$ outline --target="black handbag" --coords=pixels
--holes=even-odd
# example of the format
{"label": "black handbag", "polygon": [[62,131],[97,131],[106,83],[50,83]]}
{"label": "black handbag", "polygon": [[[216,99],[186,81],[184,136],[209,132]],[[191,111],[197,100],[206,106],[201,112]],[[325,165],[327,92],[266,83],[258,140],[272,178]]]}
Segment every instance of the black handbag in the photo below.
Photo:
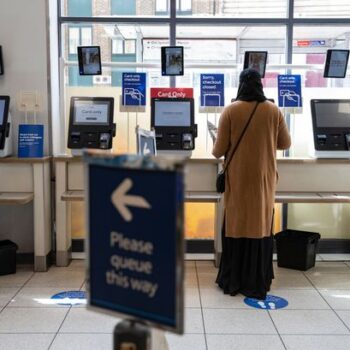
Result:
{"label": "black handbag", "polygon": [[225,163],[222,170],[217,174],[216,183],[216,189],[218,193],[224,193],[225,191],[225,186],[226,170],[234,155],[252,119],[258,106],[259,102],[257,102],[250,116],[248,121],[239,138],[229,158],[225,159]]}

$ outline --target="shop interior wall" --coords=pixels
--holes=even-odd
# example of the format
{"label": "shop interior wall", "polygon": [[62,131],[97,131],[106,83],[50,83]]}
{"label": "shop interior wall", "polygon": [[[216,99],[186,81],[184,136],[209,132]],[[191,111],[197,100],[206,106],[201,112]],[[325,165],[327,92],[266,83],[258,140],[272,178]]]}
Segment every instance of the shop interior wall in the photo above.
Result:
{"label": "shop interior wall", "polygon": [[[46,14],[47,0],[0,0],[0,45],[2,46],[5,74],[0,77],[0,95],[10,95],[11,100],[10,111],[12,116],[14,140],[14,156],[17,152],[18,124],[24,123],[24,113],[19,111],[16,105],[20,91],[36,91],[41,95],[42,103],[42,111],[37,114],[37,121],[44,125],[44,154],[49,155],[49,126],[48,93],[48,68]],[[0,206],[0,239],[11,239],[19,245],[19,252],[33,252],[33,208],[32,203],[24,206]],[[2,179],[0,167],[0,181],[11,181],[11,179]],[[33,123],[33,114],[29,114],[29,121]]]}

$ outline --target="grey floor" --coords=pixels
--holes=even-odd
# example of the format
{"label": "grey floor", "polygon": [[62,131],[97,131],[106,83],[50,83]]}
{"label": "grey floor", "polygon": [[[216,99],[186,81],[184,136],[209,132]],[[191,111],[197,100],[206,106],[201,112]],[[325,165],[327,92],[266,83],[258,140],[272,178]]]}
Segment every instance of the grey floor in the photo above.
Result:
{"label": "grey floor", "polygon": [[[166,335],[171,350],[281,350],[285,349],[292,350],[343,350],[350,349],[350,262],[337,260],[350,258],[345,255],[318,256],[317,266],[306,273],[274,267],[276,276],[270,293],[287,299],[289,303],[287,308],[280,310],[256,310],[245,305],[241,296],[232,297],[224,295],[215,285],[214,281],[217,271],[211,261],[186,261],[185,336]],[[84,261],[74,260],[68,268],[53,267],[46,273],[33,273],[30,267],[20,267],[16,275],[0,276],[0,350],[51,349],[55,350],[112,349],[112,331],[117,319],[86,310],[84,306],[67,307],[50,304],[50,297],[56,293],[67,290],[84,290]]]}

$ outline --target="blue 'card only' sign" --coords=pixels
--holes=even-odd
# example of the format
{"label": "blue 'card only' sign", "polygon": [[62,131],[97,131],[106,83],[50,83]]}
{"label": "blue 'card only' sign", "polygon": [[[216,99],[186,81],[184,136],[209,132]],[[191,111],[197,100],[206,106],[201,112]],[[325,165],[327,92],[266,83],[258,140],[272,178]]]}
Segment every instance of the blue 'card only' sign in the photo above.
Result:
{"label": "blue 'card only' sign", "polygon": [[122,73],[122,102],[124,106],[146,106],[146,73]]}
{"label": "blue 'card only' sign", "polygon": [[212,106],[215,107],[224,106],[225,101],[224,96],[224,74],[200,74],[201,100],[201,106],[204,107]]}
{"label": "blue 'card only' sign", "polygon": [[43,149],[44,129],[44,125],[28,124],[19,124],[18,145],[18,157],[20,158],[43,157]]}
{"label": "blue 'card only' sign", "polygon": [[183,332],[183,241],[183,173],[178,171],[132,169],[96,164],[90,161],[88,173],[89,199],[89,299],[90,306],[126,314],[178,332]]}
{"label": "blue 'card only' sign", "polygon": [[278,75],[278,103],[279,107],[302,107],[302,100],[301,79],[301,75]]}

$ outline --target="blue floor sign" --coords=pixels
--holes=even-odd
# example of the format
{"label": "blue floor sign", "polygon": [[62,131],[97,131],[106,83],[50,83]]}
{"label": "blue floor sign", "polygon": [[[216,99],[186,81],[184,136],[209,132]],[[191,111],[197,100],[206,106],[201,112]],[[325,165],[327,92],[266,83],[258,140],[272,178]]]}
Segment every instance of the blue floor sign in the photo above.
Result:
{"label": "blue floor sign", "polygon": [[252,298],[245,298],[244,300],[245,304],[251,307],[252,307],[260,309],[271,310],[280,309],[284,308],[288,306],[288,302],[287,300],[280,297],[271,295],[267,295],[267,296],[265,300],[261,300]]}
{"label": "blue floor sign", "polygon": [[62,305],[75,305],[86,304],[86,292],[82,291],[64,291],[66,292],[61,292],[52,296],[51,299],[55,300],[55,304]]}

